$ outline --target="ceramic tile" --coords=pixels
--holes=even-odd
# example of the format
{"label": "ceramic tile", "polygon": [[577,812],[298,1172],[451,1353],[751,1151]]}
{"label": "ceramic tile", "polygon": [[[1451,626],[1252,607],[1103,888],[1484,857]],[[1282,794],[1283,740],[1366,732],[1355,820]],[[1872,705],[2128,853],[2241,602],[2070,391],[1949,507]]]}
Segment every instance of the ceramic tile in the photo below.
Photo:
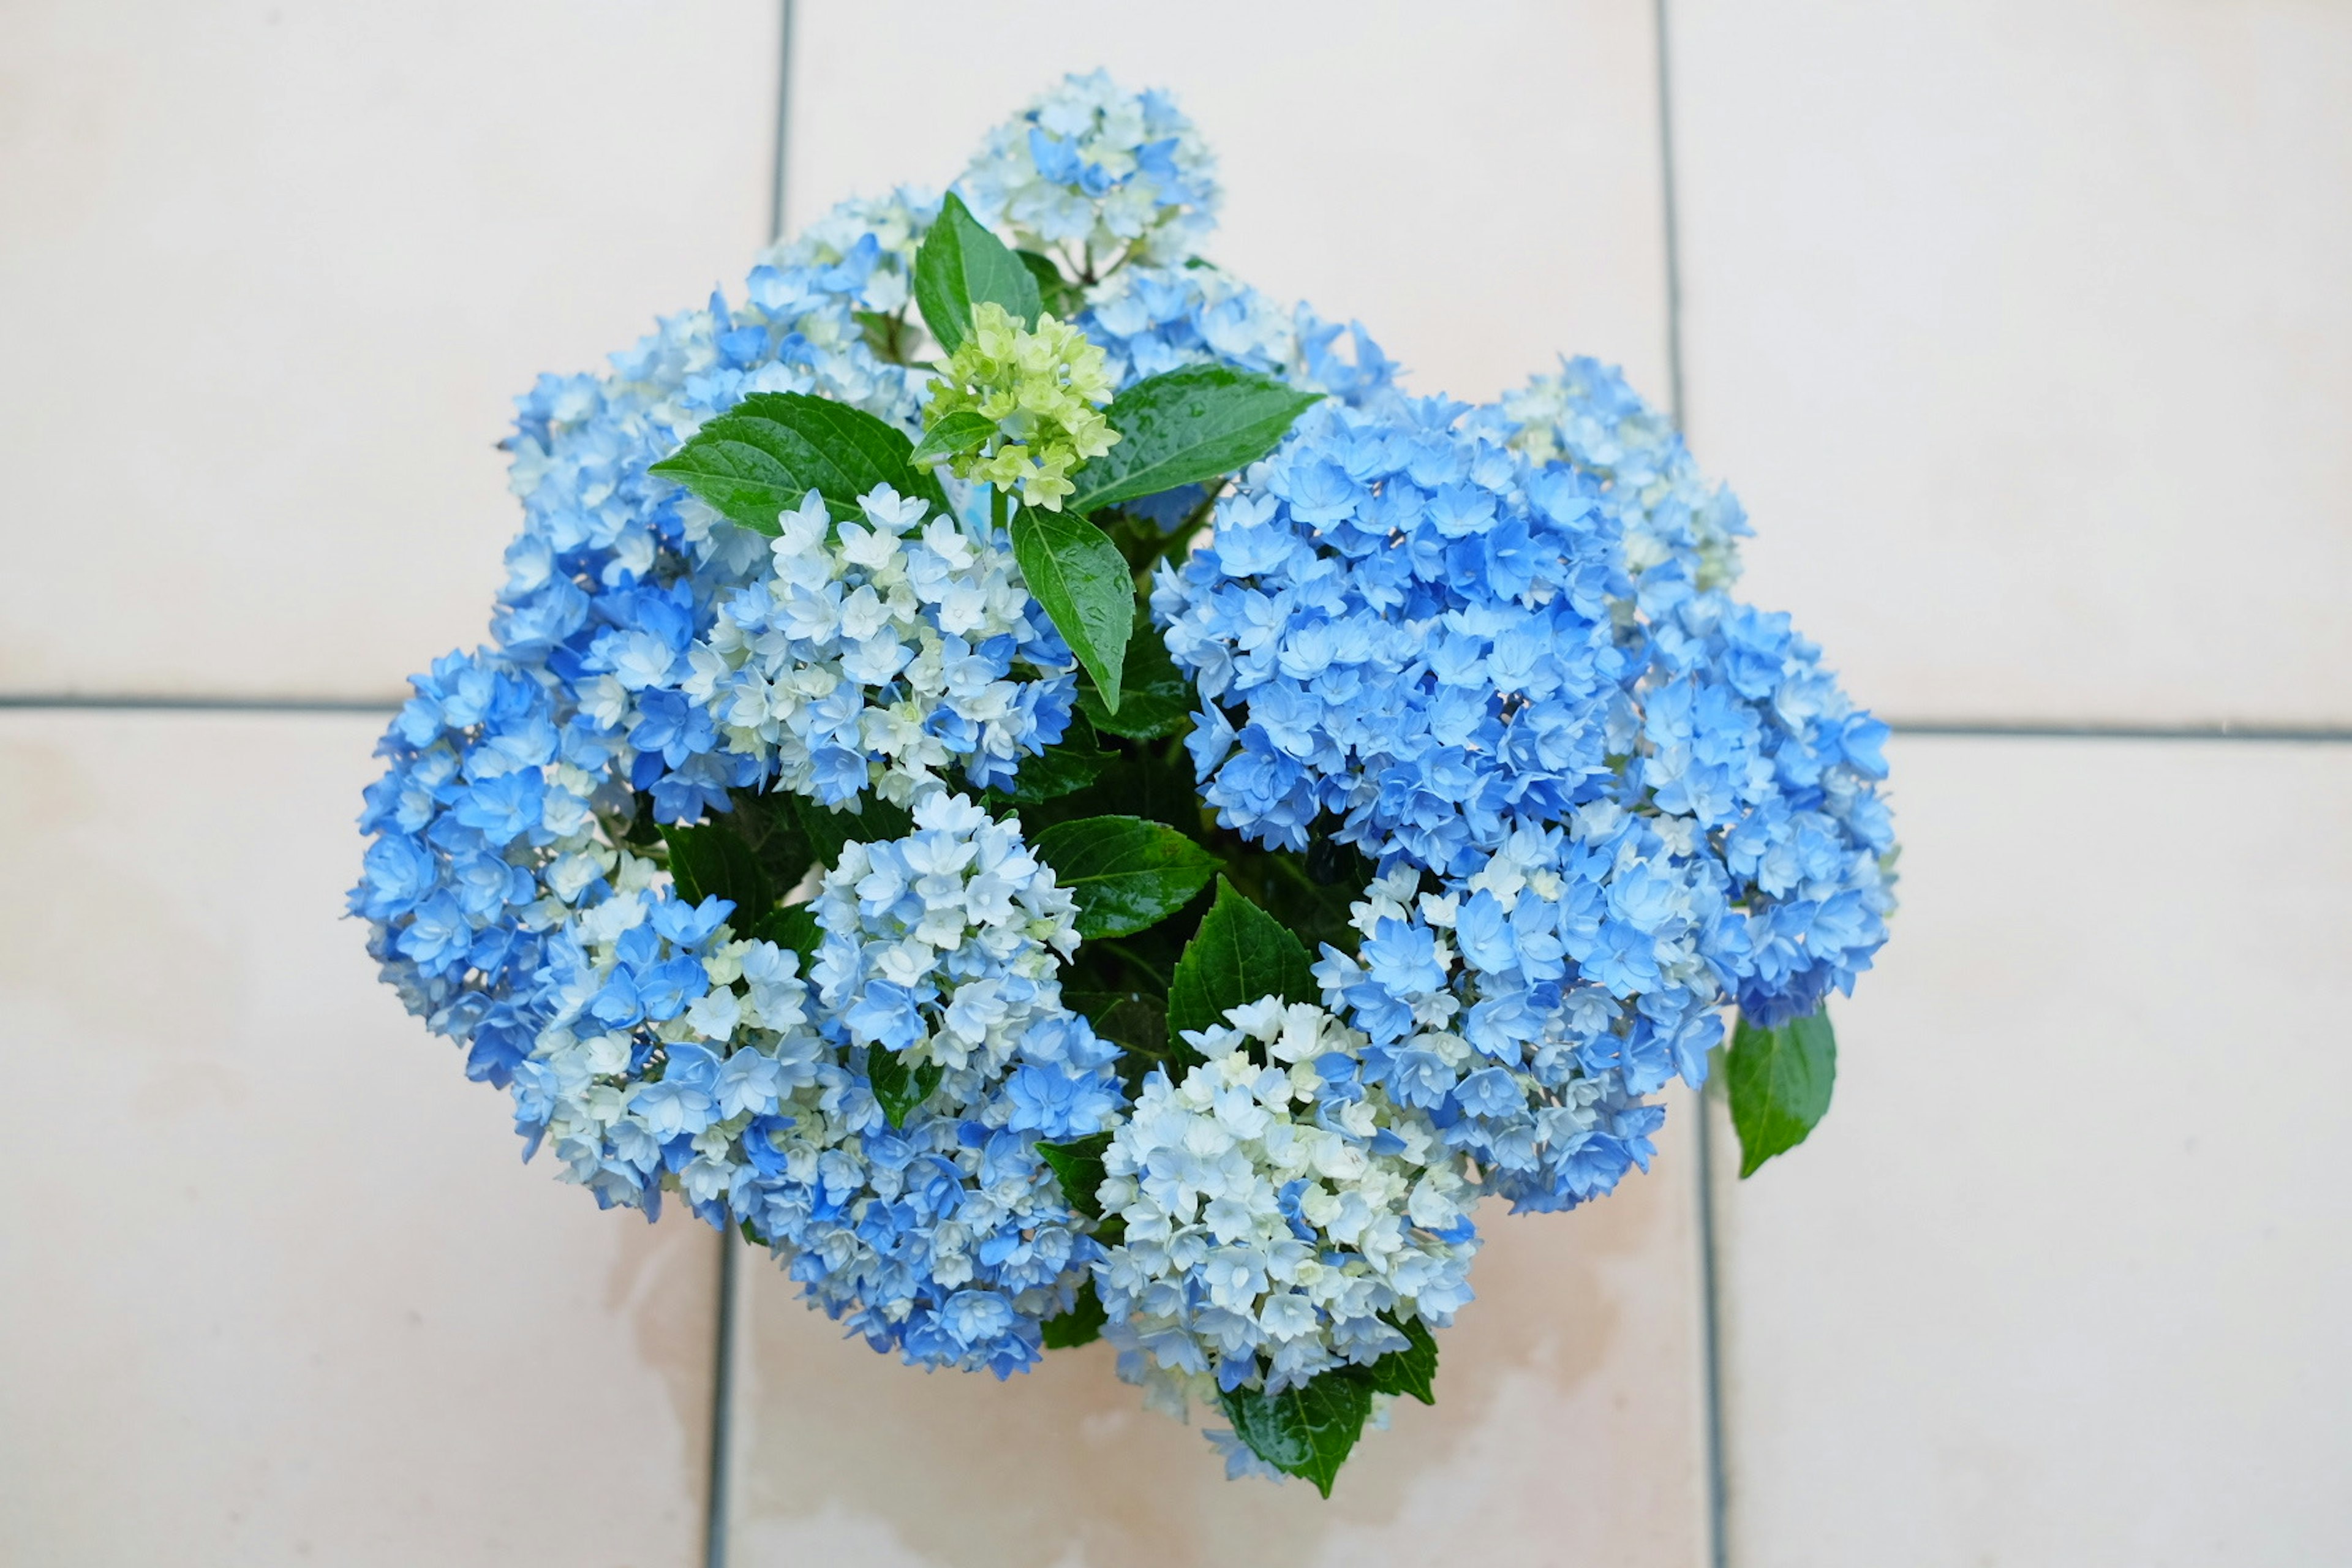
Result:
{"label": "ceramic tile", "polygon": [[1656,1164],[1607,1201],[1565,1215],[1510,1217],[1493,1205],[1480,1216],[1486,1241],[1472,1278],[1479,1297],[1442,1338],[1436,1405],[1398,1405],[1391,1431],[1367,1434],[1326,1503],[1303,1483],[1228,1482],[1210,1446],[1117,1381],[1108,1346],[1052,1352],[1038,1369],[1001,1384],[985,1375],[921,1374],[849,1340],[756,1254],[751,1254],[732,1484],[735,1568],[823,1562],[835,1568],[1174,1568],[1248,1562],[1379,1568],[1474,1563],[1623,1568],[1695,1568],[1704,1561],[1703,1451],[1691,1150],[1673,1117]]}
{"label": "ceramic tile", "polygon": [[1704,461],[1739,489],[1759,530],[1748,585],[1759,601],[1791,610],[1874,706],[1915,719],[2344,723],[2352,720],[2352,619],[2341,608],[2352,556],[2342,497],[2352,488],[2352,290],[2351,9],[2290,0],[2220,6],[2186,0],[1943,0],[1899,6],[1674,0],[1670,32],[1689,425]]}
{"label": "ceramic tile", "polygon": [[356,696],[390,692],[442,650],[480,641],[518,516],[498,450],[518,395],[541,372],[588,370],[720,282],[736,289],[770,222],[778,7],[754,0],[359,5],[311,0],[21,0],[0,9],[0,330],[11,372],[0,384],[0,459],[9,470],[8,571],[0,576],[0,690]]}
{"label": "ceramic tile", "polygon": [[1743,1568],[1960,1568],[1986,1563],[2266,1568],[2352,1560],[2340,1471],[2352,1446],[2352,1204],[2341,1177],[2352,1061],[2340,1047],[2346,953],[2352,952],[2352,747],[1914,739],[1892,747],[1906,903],[1880,967],[1838,1011],[1841,1070],[1833,1110],[1807,1144],[1722,1194],[1721,1223],[1733,1561]]}
{"label": "ceramic tile", "polygon": [[986,130],[1066,71],[1108,68],[1124,84],[1171,88],[1220,156],[1228,201],[1209,252],[1274,299],[1307,300],[1329,320],[1359,319],[1406,367],[1414,388],[1482,399],[1553,366],[1559,353],[1588,353],[1624,363],[1639,384],[1660,396],[1665,387],[1663,220],[1652,7],[1639,0],[1584,0],[1440,8],[1390,0],[1265,5],[1208,0],[1184,7],[1180,25],[1164,5],[1094,5],[1082,28],[1049,0],[971,0],[948,27],[919,0],[803,0],[796,11],[788,212],[803,222],[846,195],[953,180]]}
{"label": "ceramic tile", "polygon": [[521,1562],[669,1568],[699,1561],[715,1313],[716,1242],[707,1228],[599,1213],[585,1194],[519,1161],[503,1095],[465,1079],[458,1052],[425,1033],[375,981],[359,925],[336,918],[361,849],[352,824],[378,725],[373,719],[0,714],[0,797],[11,823],[9,898],[0,901],[0,1072],[35,1095],[10,1120],[12,1194],[0,1217],[7,1328],[0,1343],[0,1558],[24,1564],[506,1564]]}

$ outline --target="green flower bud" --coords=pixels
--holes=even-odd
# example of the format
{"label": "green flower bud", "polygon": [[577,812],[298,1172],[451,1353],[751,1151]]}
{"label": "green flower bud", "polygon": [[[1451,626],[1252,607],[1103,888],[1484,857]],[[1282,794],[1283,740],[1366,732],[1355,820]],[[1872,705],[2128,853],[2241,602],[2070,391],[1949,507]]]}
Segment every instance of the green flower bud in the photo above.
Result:
{"label": "green flower bud", "polygon": [[1024,504],[1055,511],[1076,487],[1066,475],[1080,463],[1106,453],[1120,437],[1099,411],[1113,394],[1104,353],[1075,327],[1045,314],[1029,331],[1000,305],[985,301],[974,307],[971,331],[940,373],[925,416],[928,427],[951,414],[970,411],[995,423],[998,432],[980,447],[950,459],[954,473],[1009,491],[1018,489]]}

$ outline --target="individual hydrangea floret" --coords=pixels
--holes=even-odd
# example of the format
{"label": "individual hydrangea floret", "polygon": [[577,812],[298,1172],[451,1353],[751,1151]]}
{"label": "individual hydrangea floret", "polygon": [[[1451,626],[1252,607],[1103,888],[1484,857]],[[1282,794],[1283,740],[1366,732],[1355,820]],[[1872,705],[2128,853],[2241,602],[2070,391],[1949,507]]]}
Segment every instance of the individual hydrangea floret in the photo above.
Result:
{"label": "individual hydrangea floret", "polygon": [[1039,752],[1064,734],[1075,693],[1074,658],[1024,584],[1002,531],[929,511],[925,502],[882,486],[862,498],[862,521],[836,522],[814,491],[797,510],[782,514],[768,574],[726,595],[709,632],[679,659],[691,672],[678,684],[684,699],[710,714],[728,752],[777,785],[837,806],[869,790],[903,805],[942,785],[941,772],[954,766],[976,787],[1010,783],[1022,754]]}
{"label": "individual hydrangea floret", "polygon": [[994,302],[981,302],[972,310],[971,330],[942,368],[925,416],[932,426],[954,413],[973,413],[994,423],[996,430],[981,447],[952,458],[953,471],[1009,492],[1018,488],[1024,503],[1055,511],[1076,487],[1066,476],[1078,464],[1105,454],[1120,437],[1099,409],[1111,399],[1113,386],[1103,353],[1076,327],[1043,314],[1033,331]]}
{"label": "individual hydrangea floret", "polygon": [[1068,77],[991,135],[957,185],[981,223],[1010,231],[1023,247],[1061,250],[1078,277],[1089,282],[1126,261],[1181,263],[1211,226],[1222,197],[1212,156],[1187,117],[1162,92],[1123,92],[1105,71]]}
{"label": "individual hydrangea floret", "polygon": [[1156,1068],[1105,1153],[1101,1204],[1125,1221],[1124,1241],[1109,1248],[1097,1278],[1125,1375],[1172,1407],[1244,1386],[1278,1393],[1340,1364],[1367,1364],[1410,1343],[1398,1324],[1408,1316],[1443,1326],[1471,1296],[1465,1275],[1477,1244],[1468,1208],[1475,1195],[1460,1161],[1426,1114],[1397,1101],[1361,1073],[1368,1039],[1318,1006],[1267,998],[1230,1009],[1223,1025],[1187,1036],[1204,1059],[1176,1077]]}

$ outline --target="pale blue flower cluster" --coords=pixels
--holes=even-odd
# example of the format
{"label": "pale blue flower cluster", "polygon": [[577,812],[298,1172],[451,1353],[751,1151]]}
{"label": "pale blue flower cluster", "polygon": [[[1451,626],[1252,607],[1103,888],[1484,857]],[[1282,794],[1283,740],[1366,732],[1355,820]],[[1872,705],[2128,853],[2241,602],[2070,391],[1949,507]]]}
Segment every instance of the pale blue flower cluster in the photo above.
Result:
{"label": "pale blue flower cluster", "polygon": [[1738,540],[1750,533],[1744,510],[1728,488],[1706,480],[1670,419],[1639,397],[1617,368],[1581,356],[1565,360],[1558,375],[1540,376],[1472,416],[1472,422],[1540,464],[1564,462],[1602,482],[1605,504],[1621,523],[1627,572],[1636,579],[1667,563],[1684,563],[1696,587],[1706,589],[1729,585],[1738,576]]}
{"label": "pale blue flower cluster", "polygon": [[981,223],[1007,230],[1020,246],[1043,250],[1058,247],[1081,279],[1089,281],[1122,262],[1181,262],[1212,226],[1222,198],[1213,158],[1189,119],[1161,92],[1127,93],[1103,71],[1067,77],[1013,120],[992,132],[957,188]]}
{"label": "pale blue flower cluster", "polygon": [[823,1005],[856,1046],[890,1050],[910,1065],[936,1067],[953,1083],[959,1075],[1009,1079],[1007,1125],[1056,1141],[1087,1136],[1104,1127],[1120,1099],[1108,1067],[1118,1054],[1060,1002],[1059,964],[1077,945],[1073,900],[1025,845],[1017,823],[998,823],[964,797],[938,793],[915,807],[915,831],[900,840],[847,846],[824,879],[814,909],[826,935],[814,958],[813,974]]}
{"label": "pale blue flower cluster", "polygon": [[[734,1209],[772,1245],[813,1298],[874,1343],[923,1363],[1020,1371],[1040,1354],[1039,1323],[1069,1309],[1090,1265],[1102,1255],[1034,1148],[1038,1141],[1093,1135],[1120,1110],[1116,1050],[1059,1001],[1058,958],[1076,946],[1070,898],[1024,845],[1016,825],[994,823],[966,798],[934,792],[915,807],[915,829],[902,839],[845,846],[814,906],[824,935],[811,969],[818,1028],[843,1065],[770,1121],[751,1123],[743,1137],[751,1170],[737,1172]],[[869,1087],[873,1053],[894,1053],[904,1071],[936,1073],[936,1085],[892,1128]]]}
{"label": "pale blue flower cluster", "polygon": [[[1115,1104],[1104,1047],[1047,992],[1033,1000],[1022,1058],[952,1074],[905,1130],[887,1127],[845,1022],[809,1000],[795,954],[732,930],[723,900],[687,910],[632,833],[642,816],[684,823],[732,810],[730,790],[784,786],[834,803],[862,787],[910,802],[952,761],[978,784],[1009,779],[1016,754],[1049,744],[1067,721],[1070,657],[1023,585],[1002,537],[877,490],[865,520],[826,535],[793,513],[779,542],[737,528],[647,470],[708,419],[755,391],[816,392],[914,428],[919,379],[870,352],[853,313],[898,310],[931,205],[900,197],[846,205],[752,271],[743,300],[668,318],[604,377],[545,377],[520,403],[513,479],[526,514],[494,626],[499,647],[436,661],[383,740],[388,773],[369,790],[362,828],[376,836],[352,906],[374,924],[372,950],[413,1011],[469,1048],[468,1074],[510,1089],[528,1152],[544,1145],[602,1204],[656,1211],[667,1190],[722,1227],[747,1220],[783,1251],[814,1302],[924,1363],[1016,1369],[1036,1354],[1038,1321],[1067,1308],[1093,1246],[1033,1153],[1041,1128],[1092,1130]],[[989,952],[976,948],[958,978],[980,1005]]]}
{"label": "pale blue flower cluster", "polygon": [[664,319],[657,332],[614,359],[611,376],[545,376],[520,403],[511,484],[524,506],[524,530],[507,552],[509,577],[492,630],[509,657],[543,668],[562,683],[590,721],[614,740],[632,788],[650,792],[658,819],[691,823],[761,776],[760,758],[727,748],[709,711],[682,690],[694,670],[688,651],[712,626],[716,596],[763,562],[767,541],[726,521],[649,469],[710,418],[753,392],[795,391],[834,397],[912,428],[919,412],[914,373],[879,360],[865,343],[855,312],[895,310],[906,300],[912,252],[933,210],[904,197],[845,206],[802,240],[753,269],[739,308],[715,294],[709,308]]}
{"label": "pale blue flower cluster", "polygon": [[1870,963],[1891,909],[1891,825],[1876,793],[1885,726],[1853,708],[1787,620],[1738,603],[1717,584],[1737,573],[1738,502],[1701,479],[1676,436],[1601,366],[1575,362],[1498,409],[1387,395],[1314,410],[1217,510],[1212,543],[1158,578],[1153,613],[1204,700],[1188,744],[1218,820],[1258,842],[1297,849],[1322,836],[1360,846],[1383,870],[1357,912],[1360,952],[1324,953],[1326,1001],[1370,1037],[1365,1078],[1432,1117],[1496,1191],[1526,1207],[1563,1208],[1611,1190],[1630,1164],[1646,1164],[1662,1112],[1644,1100],[1674,1075],[1702,1082],[1727,999],[1766,1026],[1808,1012]]}
{"label": "pale blue flower cluster", "polygon": [[1468,1211],[1476,1194],[1463,1161],[1423,1111],[1400,1102],[1363,1074],[1369,1041],[1322,1007],[1270,998],[1228,1010],[1225,1025],[1187,1036],[1204,1059],[1176,1077],[1155,1068],[1108,1149],[1100,1201],[1124,1219],[1124,1237],[1097,1271],[1109,1339],[1121,1350],[1121,1373],[1180,1416],[1192,1400],[1245,1386],[1277,1394],[1339,1365],[1366,1365],[1410,1343],[1397,1323],[1409,1316],[1443,1327],[1472,1295],[1465,1276],[1478,1243]]}
{"label": "pale blue flower cluster", "polygon": [[[729,756],[754,758],[757,775],[836,806],[868,790],[903,805],[943,786],[940,771],[955,763],[973,786],[1010,785],[1022,753],[1035,754],[1064,734],[1075,693],[1075,658],[1020,577],[1003,533],[950,514],[929,515],[925,501],[881,488],[863,500],[864,521],[835,524],[814,490],[798,510],[782,514],[770,574],[726,595],[709,633],[688,648],[680,699],[713,718]],[[1015,679],[1015,661],[1045,673],[1045,679]]]}
{"label": "pale blue flower cluster", "polygon": [[1616,531],[1591,481],[1562,467],[1536,468],[1506,447],[1455,430],[1462,405],[1395,399],[1387,414],[1322,404],[1216,512],[1214,542],[1181,567],[1163,567],[1152,600],[1172,657],[1192,673],[1204,703],[1191,743],[1206,799],[1224,824],[1271,846],[1303,850],[1318,818],[1383,863],[1402,859],[1444,873],[1475,849],[1499,842],[1513,816],[1549,820],[1612,787],[1609,756],[1629,745],[1635,716],[1626,692],[1632,662],[1616,643],[1608,600],[1630,588],[1618,560]]}

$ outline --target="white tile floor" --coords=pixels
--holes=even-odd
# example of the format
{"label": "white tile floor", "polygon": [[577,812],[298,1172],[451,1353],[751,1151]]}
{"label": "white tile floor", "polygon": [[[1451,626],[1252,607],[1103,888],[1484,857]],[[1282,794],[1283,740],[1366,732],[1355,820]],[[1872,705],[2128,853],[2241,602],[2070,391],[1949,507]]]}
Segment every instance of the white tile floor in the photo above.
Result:
{"label": "white tile floor", "polygon": [[1718,1203],[1733,1561],[1740,1568],[1958,1568],[1988,1562],[2119,1568],[2140,1564],[2313,1564],[2352,1561],[2352,1516],[2338,1488],[2352,1438],[2352,1193],[2340,1178],[2352,1058],[2339,1045],[2352,938],[2352,746],[1931,738],[1895,742],[1906,901],[1884,963],[1841,1012],[1841,1073],[1833,1111],[1801,1151],[1722,1193]]}
{"label": "white tile floor", "polygon": [[0,1080],[40,1089],[8,1118],[12,1193],[0,1215],[0,1542],[11,1564],[565,1563],[671,1567],[697,1561],[701,1533],[714,1349],[716,1242],[708,1229],[599,1215],[586,1195],[520,1162],[502,1094],[465,1080],[455,1047],[429,1037],[374,980],[357,925],[336,918],[357,861],[351,827],[380,721],[354,716],[0,712],[0,795],[11,821],[8,899],[0,900]]}
{"label": "white tile floor", "polygon": [[1438,7],[1406,0],[1191,0],[1177,26],[1166,6],[1129,3],[1092,7],[1087,27],[1072,30],[1060,0],[978,0],[957,12],[969,25],[941,27],[925,0],[803,0],[797,7],[788,210],[797,223],[847,195],[953,179],[987,129],[1064,71],[1108,68],[1120,80],[1171,88],[1218,153],[1228,199],[1211,253],[1276,300],[1309,300],[1329,320],[1361,319],[1423,390],[1484,399],[1553,366],[1560,351],[1591,353],[1624,363],[1640,384],[1662,398],[1667,385],[1663,200],[1659,171],[1654,36],[1649,0],[1501,0],[1471,7]]}
{"label": "white tile floor", "polygon": [[[1696,443],[1754,511],[1753,595],[1797,611],[1867,702],[1920,721],[2352,724],[2343,426],[2352,410],[2351,25],[2320,4],[1831,6],[1669,0],[1685,366]],[[705,1233],[611,1217],[513,1157],[502,1108],[377,986],[338,907],[374,717],[0,711],[0,783],[16,894],[0,905],[0,1067],[51,1095],[9,1122],[21,1189],[0,1215],[0,1535],[12,1563],[690,1563],[702,1552],[715,1247]],[[2352,1524],[2328,1481],[2352,1454],[2352,1370],[2331,1331],[2352,1307],[2332,1032],[2352,888],[2352,746],[1898,740],[1895,800],[1911,855],[1897,941],[1847,1008],[1839,1107],[1806,1148],[1718,1196],[1731,1568],[2046,1562],[2278,1568],[2352,1557]],[[0,584],[0,692],[367,699],[480,626],[513,514],[491,443],[532,373],[581,367],[744,267],[767,222],[777,8],[751,0],[481,7],[36,0],[0,9],[0,448],[14,477]],[[748,1258],[732,1458],[737,1563],[1528,1563],[1692,1568],[1707,1552],[1692,1159],[1678,1128],[1655,1174],[1582,1215],[1497,1222],[1432,1409],[1370,1440],[1333,1501],[1216,1480],[1196,1438],[1139,1410],[1091,1351],[1011,1386],[910,1373],[842,1342]],[[1272,291],[1363,317],[1427,386],[1486,395],[1570,348],[1622,360],[1647,390],[1669,381],[1656,57],[1647,5],[1099,5],[1066,48],[1057,7],[974,0],[950,34],[911,4],[801,0],[788,184],[799,216],[851,189],[950,175],[987,121],[1058,68],[1096,64],[1177,87],[1226,155],[1224,258]]]}
{"label": "white tile floor", "polygon": [[[777,11],[751,0],[690,0],[656,6],[554,0],[370,5],[319,0],[17,0],[0,9],[0,329],[11,550],[0,584],[0,691],[348,698],[389,695],[438,650],[481,641],[514,517],[499,451],[515,396],[541,371],[590,371],[669,312],[740,282],[769,225]],[[92,595],[116,604],[106,636],[88,635]]]}
{"label": "white tile floor", "polygon": [[2342,439],[2352,377],[2352,7],[2290,3],[2210,5],[2192,0],[1957,0],[1862,7],[1829,0],[1671,0],[1688,424],[1712,471],[1731,477],[1766,532],[1748,586],[1759,601],[1790,608],[1882,710],[1917,719],[2352,723],[2350,444]]}

